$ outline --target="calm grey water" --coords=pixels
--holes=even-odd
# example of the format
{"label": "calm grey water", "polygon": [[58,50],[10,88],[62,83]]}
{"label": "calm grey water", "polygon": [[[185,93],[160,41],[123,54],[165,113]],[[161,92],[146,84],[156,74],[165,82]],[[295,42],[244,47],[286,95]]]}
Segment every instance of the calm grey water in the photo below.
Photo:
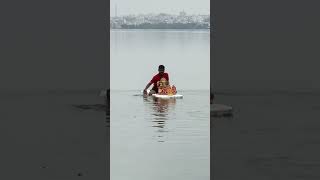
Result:
{"label": "calm grey water", "polygon": [[251,180],[260,179],[299,180],[320,179],[320,156],[319,152],[320,148],[320,125],[319,121],[320,117],[319,111],[320,92],[306,93],[284,92],[273,92],[266,90],[263,92],[252,91],[248,89],[245,94],[235,90],[227,93],[216,93],[216,102],[233,105],[234,111],[234,116],[230,118],[211,118],[211,124],[212,140],[213,142],[211,154],[213,163],[213,175],[214,179],[224,180],[231,180],[246,179]]}
{"label": "calm grey water", "polygon": [[192,90],[198,89],[205,90],[209,90],[210,74],[210,33],[206,30],[193,31],[189,30],[112,30],[110,36],[110,85],[112,89],[121,90],[142,90],[152,77],[157,71],[158,65],[163,63],[166,67],[166,71],[170,74],[171,83],[176,85],[177,89]]}
{"label": "calm grey water", "polygon": [[184,99],[168,100],[156,100],[151,97],[143,98],[138,91],[111,91],[111,121],[110,125],[111,129],[110,134],[111,159],[110,163],[111,167],[111,179],[116,180],[131,180],[135,179],[144,180],[161,180],[165,179],[170,180],[192,180],[196,179],[203,180],[208,180],[210,175],[210,140],[209,103],[208,99],[209,95],[209,91],[179,91],[184,95]]}
{"label": "calm grey water", "polygon": [[[164,180],[184,180],[191,179],[208,180],[210,176],[210,125],[209,121],[210,57],[210,36],[209,31],[171,30],[113,30],[111,34],[110,84],[111,88],[110,126],[111,168],[111,180]],[[156,101],[152,98],[143,98],[140,92],[157,72],[158,64],[164,64],[170,77],[170,83],[175,85],[179,93],[184,95],[184,99]]]}
{"label": "calm grey water", "polygon": [[[1,134],[0,139],[2,147],[1,150],[1,161],[0,166],[4,169],[0,175],[0,179],[23,179],[27,177],[32,177],[32,179],[65,179],[74,180],[79,179],[78,173],[83,174],[83,179],[102,179],[106,177],[107,141],[106,134],[108,130],[106,120],[105,109],[83,108],[77,108],[77,106],[82,105],[95,107],[96,104],[104,104],[104,99],[98,96],[96,91],[73,91],[69,92],[63,91],[50,92],[44,91],[42,92],[27,92],[1,93],[0,98],[0,130]],[[12,173],[16,171],[20,173]]]}

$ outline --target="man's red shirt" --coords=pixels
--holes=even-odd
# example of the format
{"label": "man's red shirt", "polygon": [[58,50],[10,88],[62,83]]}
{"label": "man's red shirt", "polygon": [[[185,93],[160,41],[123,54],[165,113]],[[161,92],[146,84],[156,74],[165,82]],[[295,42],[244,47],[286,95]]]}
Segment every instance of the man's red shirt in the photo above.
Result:
{"label": "man's red shirt", "polygon": [[153,88],[151,89],[157,89],[157,82],[160,81],[161,78],[165,78],[168,82],[169,81],[169,77],[168,73],[163,73],[161,76],[159,73],[153,77],[150,82],[151,83],[153,83]]}

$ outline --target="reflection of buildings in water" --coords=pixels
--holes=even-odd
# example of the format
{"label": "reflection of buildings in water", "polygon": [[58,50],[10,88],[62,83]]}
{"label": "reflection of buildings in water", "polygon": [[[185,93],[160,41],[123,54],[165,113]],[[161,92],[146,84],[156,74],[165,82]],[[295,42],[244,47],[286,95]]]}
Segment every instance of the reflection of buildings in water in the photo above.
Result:
{"label": "reflection of buildings in water", "polygon": [[152,127],[156,127],[157,129],[156,133],[157,132],[162,134],[158,135],[155,136],[158,140],[158,142],[164,142],[164,138],[165,138],[163,133],[168,132],[165,128],[166,121],[169,120],[168,115],[169,110],[173,108],[176,102],[176,99],[165,99],[153,98],[152,101],[150,99],[146,98],[145,97],[145,101],[149,101],[153,111],[152,115],[152,119],[151,120],[153,123]]}

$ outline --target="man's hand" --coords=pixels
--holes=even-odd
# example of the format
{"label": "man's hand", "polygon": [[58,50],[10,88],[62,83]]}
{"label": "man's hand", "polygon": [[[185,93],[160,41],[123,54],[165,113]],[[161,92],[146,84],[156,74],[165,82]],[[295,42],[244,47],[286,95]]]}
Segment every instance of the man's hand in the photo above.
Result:
{"label": "man's hand", "polygon": [[147,90],[145,88],[143,91],[144,96],[145,95],[147,95]]}

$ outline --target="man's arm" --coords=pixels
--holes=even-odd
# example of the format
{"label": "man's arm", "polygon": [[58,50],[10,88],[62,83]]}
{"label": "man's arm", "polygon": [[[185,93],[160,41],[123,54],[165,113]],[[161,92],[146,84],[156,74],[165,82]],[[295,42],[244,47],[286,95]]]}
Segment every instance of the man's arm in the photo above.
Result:
{"label": "man's arm", "polygon": [[144,90],[146,90],[150,87],[152,83],[150,81],[146,86]]}
{"label": "man's arm", "polygon": [[149,82],[146,86],[144,90],[143,89],[144,94],[147,94],[147,90],[150,86],[152,83],[153,82]]}

